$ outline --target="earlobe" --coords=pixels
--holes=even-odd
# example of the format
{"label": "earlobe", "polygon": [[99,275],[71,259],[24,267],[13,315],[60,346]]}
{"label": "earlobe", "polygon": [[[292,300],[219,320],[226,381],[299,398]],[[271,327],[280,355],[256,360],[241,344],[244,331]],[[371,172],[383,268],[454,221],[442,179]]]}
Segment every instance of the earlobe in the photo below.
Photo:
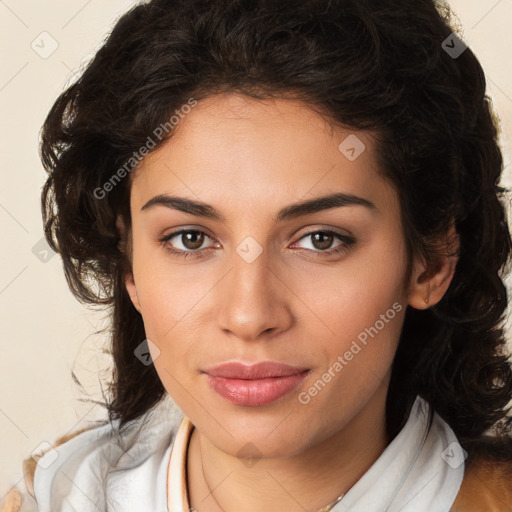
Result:
{"label": "earlobe", "polygon": [[426,309],[438,303],[442,298],[448,289],[454,275],[459,256],[459,238],[452,223],[446,242],[445,252],[437,259],[436,263],[427,268],[424,262],[417,260],[414,264],[414,269],[411,278],[411,283],[408,300],[408,304],[417,309]]}
{"label": "earlobe", "polygon": [[134,281],[133,274],[130,273],[125,279],[125,286],[133,304],[139,313],[141,313],[141,309],[137,293],[136,286]]}

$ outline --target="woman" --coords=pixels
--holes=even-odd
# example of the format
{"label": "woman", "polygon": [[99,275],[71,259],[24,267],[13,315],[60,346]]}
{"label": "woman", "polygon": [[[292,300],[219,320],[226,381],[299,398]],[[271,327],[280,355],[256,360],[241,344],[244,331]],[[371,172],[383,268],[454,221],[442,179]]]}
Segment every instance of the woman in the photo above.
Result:
{"label": "woman", "polygon": [[46,236],[53,249],[61,253],[69,286],[81,301],[111,306],[114,371],[108,400],[109,422],[76,435],[38,461],[33,488],[40,510],[181,511],[428,511],[509,510],[512,506],[512,439],[508,405],[512,397],[512,373],[502,326],[508,297],[503,281],[511,246],[499,182],[503,165],[497,131],[480,63],[449,25],[449,9],[426,0],[410,3],[393,0],[243,1],[153,0],[126,13],[78,81],[59,96],[43,127],[42,159],[49,176],[41,196]]}

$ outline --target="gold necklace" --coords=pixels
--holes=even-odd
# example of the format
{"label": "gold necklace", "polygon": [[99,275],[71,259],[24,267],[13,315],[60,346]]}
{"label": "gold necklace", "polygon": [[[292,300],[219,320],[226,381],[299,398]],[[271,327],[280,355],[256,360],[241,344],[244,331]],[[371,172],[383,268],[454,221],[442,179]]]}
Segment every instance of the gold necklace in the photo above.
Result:
{"label": "gold necklace", "polygon": [[[201,464],[203,477],[206,484],[210,493],[215,501],[217,505],[222,512],[225,512],[223,508],[219,503],[215,497],[211,488],[206,478],[204,471],[204,465],[200,439],[199,439],[199,444],[201,460]],[[346,493],[343,493],[328,504],[318,510],[317,512],[327,512],[331,510],[343,497]],[[196,510],[193,507],[192,510]]]}

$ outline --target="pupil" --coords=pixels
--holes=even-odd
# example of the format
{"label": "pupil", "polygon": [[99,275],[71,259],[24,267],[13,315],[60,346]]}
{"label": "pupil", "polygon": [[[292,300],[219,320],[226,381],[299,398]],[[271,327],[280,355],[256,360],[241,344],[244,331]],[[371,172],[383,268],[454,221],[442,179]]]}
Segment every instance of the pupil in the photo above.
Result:
{"label": "pupil", "polygon": [[[313,243],[317,249],[328,249],[330,246],[332,242],[333,235],[332,234],[320,233],[315,233],[313,239]],[[323,243],[321,240],[318,244],[318,238],[323,238],[321,237],[325,238],[324,239]]]}
{"label": "pupil", "polygon": [[[201,233],[197,232],[189,232],[182,234],[185,236],[184,245],[189,249],[195,249],[200,248],[203,242],[203,236]],[[193,239],[195,236],[197,239],[195,242]],[[192,240],[190,239],[192,236]]]}

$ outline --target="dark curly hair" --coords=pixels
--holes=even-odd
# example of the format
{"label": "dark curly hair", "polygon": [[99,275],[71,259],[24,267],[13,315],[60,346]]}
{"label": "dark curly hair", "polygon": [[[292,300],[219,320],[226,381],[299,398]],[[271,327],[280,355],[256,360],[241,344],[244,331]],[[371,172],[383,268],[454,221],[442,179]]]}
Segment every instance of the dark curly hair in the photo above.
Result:
{"label": "dark curly hair", "polygon": [[[294,98],[318,112],[332,125],[372,131],[375,136],[380,169],[398,191],[409,259],[418,254],[434,267],[442,249],[439,242],[453,224],[460,239],[457,268],[447,292],[438,304],[424,311],[408,307],[393,366],[386,407],[387,433],[392,439],[404,425],[417,393],[450,425],[470,457],[484,450],[497,458],[512,458],[510,403],[512,399],[512,373],[504,332],[504,314],[508,300],[503,276],[508,272],[511,245],[504,200],[507,190],[499,185],[503,164],[498,141],[498,125],[486,89],[484,71],[469,47],[459,57],[449,53],[443,43],[455,31],[451,9],[430,0],[197,0],[153,0],[124,14],[79,79],[59,96],[42,128],[41,159],[49,175],[42,192],[43,223],[48,244],[61,255],[67,283],[79,301],[110,308],[112,327],[111,338],[114,367],[107,405],[110,420],[119,419],[121,428],[156,405],[166,393],[153,365],[142,366],[133,351],[146,338],[142,318],[128,296],[123,277],[130,268],[131,255],[115,222],[119,213],[130,230],[129,196],[133,173],[129,172],[105,193],[105,183],[148,141],[148,137],[186,103],[228,91],[256,98]],[[172,129],[155,144],[156,148],[172,137]]]}

